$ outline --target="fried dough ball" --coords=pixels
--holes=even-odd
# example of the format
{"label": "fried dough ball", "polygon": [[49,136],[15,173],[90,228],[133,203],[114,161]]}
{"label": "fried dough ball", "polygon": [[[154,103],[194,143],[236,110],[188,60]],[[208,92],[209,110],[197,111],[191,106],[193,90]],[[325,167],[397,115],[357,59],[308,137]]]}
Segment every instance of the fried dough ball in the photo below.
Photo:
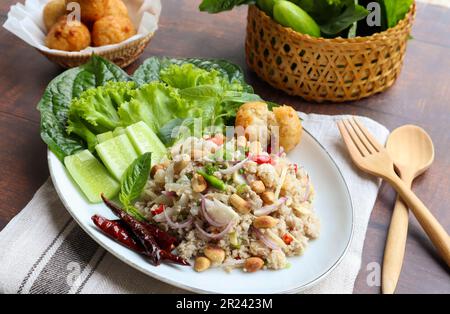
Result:
{"label": "fried dough ball", "polygon": [[46,4],[43,10],[43,19],[47,32],[50,30],[53,25],[57,22],[60,17],[66,14],[66,5],[65,0],[52,0]]}
{"label": "fried dough ball", "polygon": [[119,43],[136,34],[136,30],[130,19],[128,17],[116,16],[106,16],[95,22],[92,31],[92,38],[94,46],[100,46],[114,44]]}
{"label": "fried dough ball", "polygon": [[302,128],[300,120],[295,110],[289,106],[275,107],[272,113],[265,102],[250,102],[241,106],[238,111],[236,117],[236,126],[244,128],[246,137],[251,142],[257,140],[263,144],[268,143],[271,130],[273,131],[274,127],[278,127],[279,135],[279,143],[284,149],[287,152],[293,149],[300,141],[302,132]]}
{"label": "fried dough ball", "polygon": [[66,0],[66,3],[77,2],[80,6],[81,13],[81,18],[82,22],[87,23],[92,23],[98,20],[104,16],[107,4],[107,0]]}
{"label": "fried dough ball", "polygon": [[273,108],[273,112],[278,126],[279,127],[280,145],[288,152],[300,143],[302,132],[302,127],[301,122],[295,109],[290,106],[283,105],[285,106],[277,107]]}
{"label": "fried dough ball", "polygon": [[58,21],[50,30],[46,38],[46,44],[48,48],[67,51],[79,51],[84,49],[89,46],[91,41],[91,37],[88,29],[85,25],[80,22],[76,20],[70,21],[67,20],[67,16],[62,16]]}
{"label": "fried dough ball", "polygon": [[107,0],[107,4],[105,9],[104,16],[120,16],[129,17],[128,12],[128,10],[126,6],[122,0]]}

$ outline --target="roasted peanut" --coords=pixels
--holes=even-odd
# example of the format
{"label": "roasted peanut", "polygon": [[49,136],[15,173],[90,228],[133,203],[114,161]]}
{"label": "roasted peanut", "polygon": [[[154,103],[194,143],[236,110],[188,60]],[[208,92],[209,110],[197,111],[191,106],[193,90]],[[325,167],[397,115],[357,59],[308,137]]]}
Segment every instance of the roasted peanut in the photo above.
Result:
{"label": "roasted peanut", "polygon": [[183,159],[174,163],[174,172],[175,174],[179,174],[189,163],[189,161],[184,159]]}
{"label": "roasted peanut", "polygon": [[253,181],[250,185],[251,189],[256,193],[259,194],[265,191],[265,186],[263,182],[259,180],[255,181]]}
{"label": "roasted peanut", "polygon": [[264,266],[264,262],[261,258],[257,257],[251,257],[247,259],[246,260],[244,264],[244,271],[251,273],[251,272],[255,272],[259,270]]}
{"label": "roasted peanut", "polygon": [[259,216],[261,217],[256,217],[254,221],[253,222],[253,226],[256,228],[273,228],[278,223],[278,219],[274,218],[270,216]]}
{"label": "roasted peanut", "polygon": [[273,204],[275,200],[275,196],[273,192],[269,191],[262,192],[260,196],[261,198],[265,204],[269,205]]}
{"label": "roasted peanut", "polygon": [[207,270],[211,265],[211,261],[207,258],[202,256],[195,258],[194,269],[195,271],[200,272]]}
{"label": "roasted peanut", "polygon": [[193,161],[200,160],[202,157],[203,159],[203,151],[199,149],[192,149],[191,152],[191,158]]}
{"label": "roasted peanut", "polygon": [[206,190],[207,187],[207,183],[203,176],[199,174],[194,174],[193,178],[191,179],[191,183],[193,191],[199,193],[200,193]]}
{"label": "roasted peanut", "polygon": [[229,201],[231,204],[239,213],[244,214],[245,214],[251,211],[251,206],[249,202],[243,199],[243,198],[236,194],[234,194],[230,196]]}
{"label": "roasted peanut", "polygon": [[151,169],[150,175],[152,179],[158,170],[162,170],[165,169],[164,165],[162,164],[158,164],[154,165]]}
{"label": "roasted peanut", "polygon": [[225,257],[225,251],[222,249],[217,247],[213,247],[209,246],[204,249],[204,253],[206,257],[208,257],[210,261],[214,264],[220,264],[224,261]]}

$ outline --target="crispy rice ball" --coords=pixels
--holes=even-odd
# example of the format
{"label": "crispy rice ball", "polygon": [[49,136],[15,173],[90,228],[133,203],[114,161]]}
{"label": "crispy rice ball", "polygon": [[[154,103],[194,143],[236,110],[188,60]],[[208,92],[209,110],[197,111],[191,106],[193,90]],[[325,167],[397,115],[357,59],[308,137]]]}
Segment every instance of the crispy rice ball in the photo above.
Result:
{"label": "crispy rice ball", "polygon": [[66,0],[66,3],[75,2],[79,3],[81,11],[80,13],[82,22],[85,23],[90,24],[98,20],[104,16],[108,0]]}
{"label": "crispy rice ball", "polygon": [[46,44],[48,48],[67,51],[79,51],[84,49],[89,46],[91,41],[91,37],[88,29],[85,25],[80,22],[75,20],[71,21],[67,21],[67,16],[62,16],[58,21],[50,30],[46,38]]}
{"label": "crispy rice ball", "polygon": [[270,133],[268,129],[275,126],[279,127],[279,142],[286,152],[292,150],[300,141],[302,132],[302,128],[300,120],[296,112],[292,107],[288,106],[275,107],[272,113],[268,108],[267,104],[263,102],[250,102],[241,106],[238,111],[236,117],[236,126],[244,128],[246,137],[251,141],[258,139],[261,141],[269,141]]}
{"label": "crispy rice ball", "polygon": [[122,0],[107,0],[107,4],[105,9],[104,16],[120,16],[129,17],[128,12],[128,10],[126,6]]}
{"label": "crispy rice ball", "polygon": [[273,108],[273,112],[278,126],[279,126],[280,145],[284,148],[287,153],[300,143],[302,132],[302,127],[301,122],[295,109],[290,106],[283,105],[285,106],[277,107]]}
{"label": "crispy rice ball", "polygon": [[[263,102],[249,102],[241,106],[238,111],[236,117],[235,125],[244,129],[246,138],[251,142],[257,141],[268,144],[269,139],[268,126],[275,124],[275,119],[272,112],[268,108],[267,104]],[[242,135],[242,130],[236,129],[239,134],[237,135]]]}
{"label": "crispy rice ball", "polygon": [[236,116],[236,125],[241,126],[245,129],[251,125],[267,126],[268,120],[270,117],[270,112],[266,103],[262,102],[249,102],[242,105],[239,109]]}
{"label": "crispy rice ball", "polygon": [[57,22],[60,17],[66,14],[66,5],[65,0],[52,0],[46,4],[43,10],[43,19],[47,32],[50,30],[53,25]]}
{"label": "crispy rice ball", "polygon": [[95,22],[92,31],[92,39],[94,46],[101,46],[119,43],[136,34],[136,30],[130,19],[128,17],[116,16],[106,16]]}

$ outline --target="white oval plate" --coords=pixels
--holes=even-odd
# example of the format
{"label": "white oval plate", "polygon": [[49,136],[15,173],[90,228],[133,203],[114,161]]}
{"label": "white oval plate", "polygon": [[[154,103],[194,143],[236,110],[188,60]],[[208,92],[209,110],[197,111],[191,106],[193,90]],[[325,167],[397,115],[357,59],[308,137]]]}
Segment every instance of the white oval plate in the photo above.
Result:
{"label": "white oval plate", "polygon": [[316,240],[312,241],[303,256],[288,258],[291,265],[288,269],[276,271],[262,271],[250,274],[237,270],[227,273],[221,269],[212,269],[200,274],[195,272],[192,268],[165,264],[155,267],[150,264],[141,256],[122,246],[101,233],[91,221],[91,215],[99,214],[109,218],[116,218],[104,204],[89,204],[62,164],[53,153],[49,151],[48,156],[49,167],[52,180],[59,196],[67,209],[80,226],[97,242],[115,256],[131,266],[157,279],[175,286],[192,291],[202,293],[295,293],[315,284],[325,277],[337,266],[344,256],[350,243],[353,231],[353,211],[351,199],[347,186],[337,166],[330,156],[317,140],[305,131],[301,144],[288,154],[291,160],[304,166],[309,174],[316,191],[315,208],[321,222],[321,236]]}

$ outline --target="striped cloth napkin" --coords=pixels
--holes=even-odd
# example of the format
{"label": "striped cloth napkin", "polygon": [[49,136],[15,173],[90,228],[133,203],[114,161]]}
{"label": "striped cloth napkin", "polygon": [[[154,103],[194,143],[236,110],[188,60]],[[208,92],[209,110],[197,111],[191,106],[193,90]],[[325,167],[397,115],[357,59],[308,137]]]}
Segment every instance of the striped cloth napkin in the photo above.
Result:
{"label": "striped cloth napkin", "polygon": [[[161,282],[145,275],[125,264],[100,247],[78,226],[65,209],[49,179],[37,192],[31,201],[5,228],[0,234],[0,293],[54,293],[63,294],[86,293],[184,293],[185,291]],[[355,209],[355,227],[353,241],[346,256],[338,267],[324,280],[304,293],[352,293],[355,280],[361,265],[361,257],[368,221],[378,192],[379,182],[357,171],[351,162],[338,132],[335,122],[344,116],[329,116],[300,114],[305,128],[322,143],[334,159],[341,170],[348,185]],[[385,142],[389,132],[385,127],[367,118],[360,119],[381,143]]]}

